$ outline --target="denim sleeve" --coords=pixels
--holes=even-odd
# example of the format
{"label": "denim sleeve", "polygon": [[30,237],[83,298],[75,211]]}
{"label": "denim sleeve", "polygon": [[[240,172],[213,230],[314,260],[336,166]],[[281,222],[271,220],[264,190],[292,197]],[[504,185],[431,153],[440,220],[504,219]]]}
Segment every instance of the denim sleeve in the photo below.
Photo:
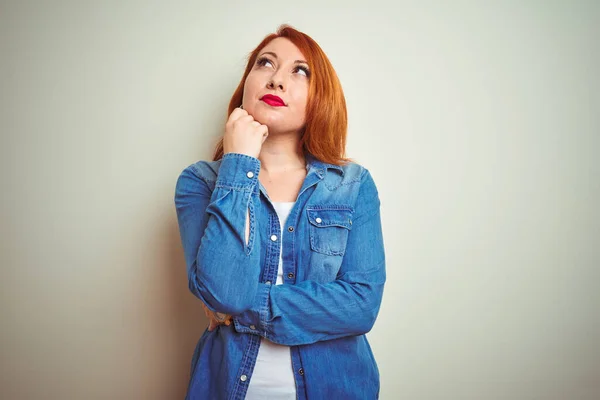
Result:
{"label": "denim sleeve", "polygon": [[348,336],[364,334],[371,330],[379,311],[386,279],[384,246],[380,213],[380,202],[376,186],[369,172],[366,169],[361,178],[361,185],[355,208],[353,224],[348,236],[346,250],[340,270],[335,281],[324,283],[305,281],[294,284],[270,285],[259,283],[252,307],[240,315],[233,317],[236,331],[260,335],[276,343],[289,346],[306,344]]}
{"label": "denim sleeve", "polygon": [[[228,153],[223,156],[212,194],[206,180],[194,165],[189,166],[180,175],[177,181],[174,198],[180,234],[185,256],[189,286],[192,293],[200,299],[213,311],[231,314],[243,312],[253,304],[260,272],[260,257],[255,242],[256,221],[254,216],[255,190],[260,169],[260,161],[256,158],[238,153]],[[246,222],[248,211],[250,218],[250,235],[246,245]]]}

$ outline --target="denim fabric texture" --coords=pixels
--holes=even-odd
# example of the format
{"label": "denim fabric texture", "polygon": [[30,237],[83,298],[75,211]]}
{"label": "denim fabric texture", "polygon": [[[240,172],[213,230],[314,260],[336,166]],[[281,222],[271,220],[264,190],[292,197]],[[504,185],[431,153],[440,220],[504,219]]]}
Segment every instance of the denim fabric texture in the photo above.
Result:
{"label": "denim fabric texture", "polygon": [[[221,325],[211,332],[206,329],[200,337],[192,358],[190,379],[186,399],[243,400],[252,375],[261,337],[279,344],[290,346],[298,399],[375,399],[379,398],[380,380],[378,367],[365,334],[372,329],[379,311],[386,279],[384,246],[380,214],[380,200],[374,180],[367,169],[356,163],[340,166],[324,163],[307,154],[307,174],[282,233],[276,212],[265,189],[258,179],[261,163],[259,159],[239,153],[227,153],[219,161],[200,161],[185,168],[177,180],[174,198],[190,290],[212,310],[233,315],[233,324]],[[284,284],[275,285],[279,260],[280,241],[282,241]],[[250,233],[246,244],[246,216],[249,209]]]}

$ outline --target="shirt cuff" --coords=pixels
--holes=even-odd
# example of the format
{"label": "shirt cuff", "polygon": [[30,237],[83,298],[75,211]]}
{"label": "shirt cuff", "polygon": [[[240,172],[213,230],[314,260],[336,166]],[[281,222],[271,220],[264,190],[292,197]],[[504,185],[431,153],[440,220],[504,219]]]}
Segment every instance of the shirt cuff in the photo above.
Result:
{"label": "shirt cuff", "polygon": [[264,336],[266,332],[267,321],[269,305],[270,292],[272,285],[264,283],[259,283],[255,298],[251,308],[238,315],[233,317],[234,326],[237,332],[244,333],[249,333]]}
{"label": "shirt cuff", "polygon": [[259,159],[251,156],[239,153],[227,153],[222,157],[219,169],[216,183],[216,187],[222,187],[245,191],[252,191],[256,185],[260,171],[261,163]]}

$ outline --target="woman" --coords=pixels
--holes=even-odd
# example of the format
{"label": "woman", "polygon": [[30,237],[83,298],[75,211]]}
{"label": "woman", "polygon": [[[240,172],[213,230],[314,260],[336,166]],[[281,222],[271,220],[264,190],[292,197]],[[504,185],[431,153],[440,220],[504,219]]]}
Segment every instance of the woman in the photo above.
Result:
{"label": "woman", "polygon": [[368,170],[344,157],[347,123],[345,100],[336,73],[318,44],[307,35],[285,25],[274,34],[267,36],[250,55],[243,77],[229,104],[229,117],[212,162],[200,161],[183,170],[176,184],[175,202],[191,292],[203,302],[210,324],[201,337],[194,352],[187,399],[376,399],[379,394],[379,371],[365,334],[372,329],[380,307],[386,275],[378,191]]}

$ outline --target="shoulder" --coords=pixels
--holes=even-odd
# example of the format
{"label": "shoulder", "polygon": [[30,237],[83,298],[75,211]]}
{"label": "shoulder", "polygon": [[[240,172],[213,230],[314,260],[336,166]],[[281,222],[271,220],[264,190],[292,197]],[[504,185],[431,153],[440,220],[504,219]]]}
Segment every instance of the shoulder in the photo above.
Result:
{"label": "shoulder", "polygon": [[187,185],[197,185],[208,186],[211,191],[214,189],[217,178],[221,160],[213,161],[201,160],[189,165],[182,170],[177,180],[177,189]]}
{"label": "shoulder", "polygon": [[369,170],[364,166],[356,162],[349,162],[339,166],[328,164],[325,179],[324,178],[325,184],[331,191],[345,186],[354,186],[358,189],[363,184],[373,180]]}
{"label": "shoulder", "polygon": [[363,178],[364,174],[369,171],[362,165],[356,162],[350,162],[342,166],[344,178],[344,181],[352,180],[353,181],[359,181]]}
{"label": "shoulder", "polygon": [[378,212],[381,204],[378,190],[370,170],[364,166],[353,162],[348,165],[348,175],[344,170],[345,180],[355,182],[355,184],[350,192],[355,196],[354,206],[354,226],[360,225]]}

